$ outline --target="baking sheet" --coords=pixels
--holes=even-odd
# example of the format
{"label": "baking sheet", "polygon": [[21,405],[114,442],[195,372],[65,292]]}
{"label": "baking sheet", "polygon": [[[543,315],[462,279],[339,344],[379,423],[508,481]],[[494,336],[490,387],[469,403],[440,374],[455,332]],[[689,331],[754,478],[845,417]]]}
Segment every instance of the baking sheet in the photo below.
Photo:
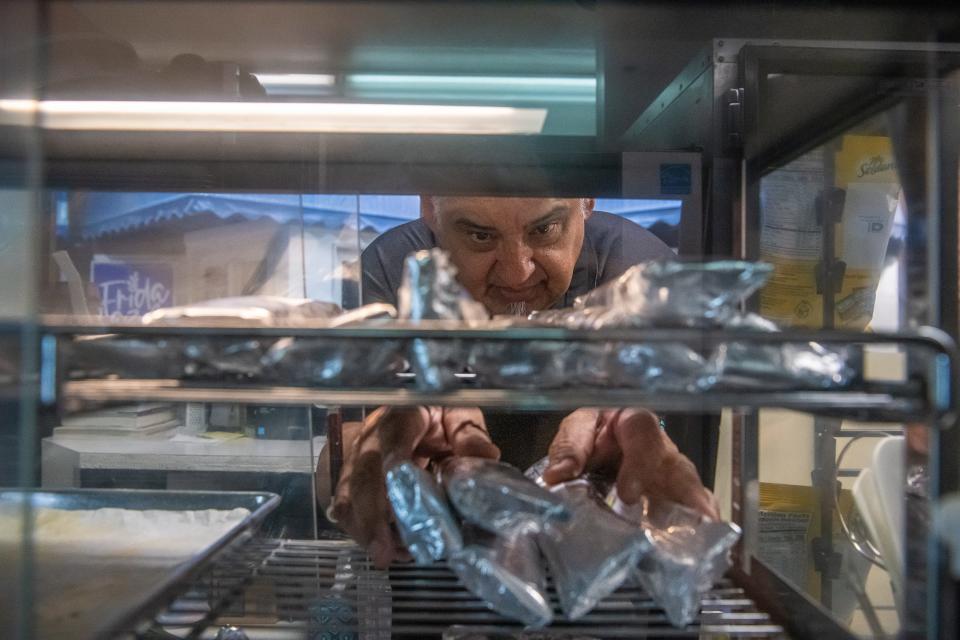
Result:
{"label": "baking sheet", "polygon": [[[0,599],[0,629],[15,629],[19,607],[15,603],[23,603],[23,579],[32,585],[33,615],[33,637],[48,639],[110,638],[160,609],[213,555],[244,532],[255,529],[279,503],[279,496],[265,492],[218,492],[73,489],[60,491],[0,491]],[[79,511],[111,509],[97,525],[110,527],[109,515],[133,512],[142,517],[151,512],[163,512],[169,521],[189,512],[246,510],[250,512],[226,524],[223,518],[209,518],[223,530],[193,546],[176,527],[168,527],[169,545],[159,546],[155,530],[142,537],[150,540],[139,554],[137,536],[119,541],[116,536],[94,540],[78,532],[76,541],[59,531],[54,545],[43,541],[28,556],[33,562],[24,563],[26,550],[20,537],[28,504],[32,513],[57,516]]]}

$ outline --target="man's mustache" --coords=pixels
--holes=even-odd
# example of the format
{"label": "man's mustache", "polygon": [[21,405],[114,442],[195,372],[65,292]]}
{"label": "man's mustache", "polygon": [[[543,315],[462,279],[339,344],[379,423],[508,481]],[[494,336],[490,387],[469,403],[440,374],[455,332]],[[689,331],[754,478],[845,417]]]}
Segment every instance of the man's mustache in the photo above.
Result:
{"label": "man's mustache", "polygon": [[519,302],[508,303],[507,308],[507,312],[509,315],[522,316],[528,316],[527,308],[527,304],[524,300]]}

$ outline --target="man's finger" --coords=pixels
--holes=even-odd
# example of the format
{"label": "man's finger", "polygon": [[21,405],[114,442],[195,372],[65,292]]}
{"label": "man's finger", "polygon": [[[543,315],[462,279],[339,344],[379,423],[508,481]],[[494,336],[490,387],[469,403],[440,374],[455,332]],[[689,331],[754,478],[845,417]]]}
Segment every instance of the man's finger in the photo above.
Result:
{"label": "man's finger", "polygon": [[345,422],[342,426],[342,452],[340,474],[335,480],[331,476],[331,447],[329,441],[321,451],[315,471],[315,491],[318,504],[321,510],[325,510],[334,503],[336,496],[336,488],[339,484],[339,478],[343,476],[344,464],[349,457],[362,426],[360,422]]}
{"label": "man's finger", "polygon": [[492,441],[486,427],[482,411],[477,408],[452,408],[443,410],[442,424],[445,436],[454,456],[468,456],[499,460],[500,456],[500,450]]}
{"label": "man's finger", "polygon": [[622,453],[622,459],[617,478],[617,491],[620,498],[629,505],[638,501],[646,491],[650,489],[657,478],[658,469],[670,452],[672,443],[660,429],[659,422],[655,415],[645,410],[629,410],[619,415],[615,423],[608,426]]}
{"label": "man's finger", "polygon": [[343,528],[360,544],[368,549],[377,568],[386,568],[395,556],[393,537],[390,528],[392,510],[386,494],[385,479],[385,468],[402,461],[411,459],[413,451],[429,428],[429,411],[424,408],[392,408],[378,410],[369,417],[351,450],[351,455],[345,461],[333,513]]}
{"label": "man's finger", "polygon": [[355,422],[344,423],[342,429],[342,465],[340,473],[334,492],[331,514],[340,523],[346,523],[350,516],[350,507],[352,503],[350,496],[350,481],[355,461],[363,447],[371,448],[368,442],[371,438],[376,438],[377,425],[379,421],[387,411],[388,407],[380,407],[369,414],[363,423]]}
{"label": "man's finger", "polygon": [[383,456],[377,448],[371,447],[359,454],[355,461],[349,481],[350,485],[349,495],[351,502],[349,506],[349,516],[344,526],[350,535],[361,545],[367,548],[376,567],[382,569],[388,567],[395,556],[393,536],[390,525],[392,509],[386,494]]}
{"label": "man's finger", "polygon": [[599,412],[592,409],[581,409],[572,413],[561,422],[559,429],[549,448],[549,464],[543,475],[544,481],[549,484],[556,484],[579,476],[583,471],[593,451],[598,425]]}
{"label": "man's finger", "polygon": [[719,512],[716,500],[711,492],[703,486],[695,466],[690,460],[678,452],[670,455],[662,467],[663,471],[662,480],[659,491],[670,500],[687,506],[712,519],[719,519]]}
{"label": "man's finger", "polygon": [[396,407],[388,409],[377,423],[376,428],[376,441],[382,456],[384,467],[388,468],[398,463],[411,460],[418,445],[430,431],[432,421],[437,421],[439,414],[433,415],[440,410],[424,407]]}
{"label": "man's finger", "polygon": [[716,519],[718,514],[712,494],[703,486],[696,468],[688,458],[679,452],[676,446],[659,427],[659,421],[654,414],[640,409],[626,411],[620,415],[613,431],[624,455],[617,481],[617,493],[626,504],[636,503],[645,494],[654,498],[665,498],[692,508],[709,517]]}

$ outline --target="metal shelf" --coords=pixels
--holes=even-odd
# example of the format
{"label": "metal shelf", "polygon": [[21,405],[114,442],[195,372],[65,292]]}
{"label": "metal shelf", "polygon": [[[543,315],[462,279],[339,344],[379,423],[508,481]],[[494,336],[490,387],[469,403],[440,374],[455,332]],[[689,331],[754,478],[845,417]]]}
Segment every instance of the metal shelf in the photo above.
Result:
{"label": "metal shelf", "polygon": [[892,333],[886,332],[868,333],[846,330],[791,329],[777,332],[764,332],[738,329],[645,327],[639,328],[570,329],[558,326],[542,326],[493,321],[487,326],[468,327],[459,322],[443,321],[423,321],[415,322],[393,321],[331,327],[328,322],[318,321],[312,324],[276,322],[267,327],[241,323],[219,323],[210,326],[149,324],[145,325],[137,321],[104,323],[102,319],[87,319],[71,316],[45,316],[42,322],[41,333],[61,336],[98,335],[135,336],[160,339],[174,336],[202,338],[209,337],[278,337],[381,340],[389,339],[482,340],[514,341],[543,340],[610,342],[684,343],[693,346],[715,346],[723,343],[742,342],[761,344],[799,343],[815,341],[824,344],[871,344],[923,348],[952,355],[956,348],[952,340],[945,332],[929,327],[922,327],[910,332]]}
{"label": "metal shelf", "polygon": [[614,407],[640,405],[662,412],[681,413],[715,412],[724,409],[784,408],[873,421],[899,422],[922,419],[949,422],[955,348],[947,335],[927,328],[910,334],[875,334],[845,331],[792,330],[776,333],[712,329],[670,328],[575,330],[560,327],[520,326],[469,328],[449,322],[400,323],[395,322],[342,327],[315,325],[252,327],[248,325],[188,326],[145,326],[138,323],[118,323],[105,326],[94,322],[70,322],[49,318],[42,331],[62,341],[92,335],[131,338],[142,344],[180,339],[182,344],[229,344],[236,341],[290,337],[317,341],[348,351],[352,343],[368,350],[372,341],[391,341],[401,349],[419,340],[455,342],[464,354],[471,342],[648,344],[683,344],[705,353],[723,343],[774,345],[815,341],[827,345],[884,345],[904,350],[922,364],[905,383],[856,380],[845,388],[781,390],[715,388],[695,393],[669,392],[619,387],[575,386],[553,389],[498,388],[482,387],[468,375],[460,376],[460,385],[446,390],[422,390],[401,374],[394,385],[363,386],[362,380],[352,380],[350,385],[307,386],[300,380],[175,379],[147,372],[141,379],[117,376],[63,380],[58,395],[68,410],[109,402],[146,401],[209,402],[339,406],[436,404],[529,410],[572,409],[585,406]]}
{"label": "metal shelf", "polygon": [[191,385],[175,380],[83,380],[64,384],[63,393],[68,402],[91,403],[138,401],[249,403],[272,405],[294,405],[359,406],[382,405],[399,406],[422,405],[469,406],[538,411],[557,409],[574,409],[586,406],[604,407],[641,406],[657,411],[676,413],[694,413],[715,412],[725,408],[779,408],[810,412],[839,413],[861,420],[897,422],[923,415],[927,405],[921,397],[899,397],[893,393],[837,391],[752,392],[748,393],[708,392],[697,394],[650,392],[628,389],[561,389],[545,391],[527,390],[462,389],[445,392],[423,392],[412,389],[380,389],[362,390],[248,385],[235,387]]}
{"label": "metal shelf", "polygon": [[[212,566],[208,573],[155,619],[156,624],[178,635],[189,629],[194,637],[209,625],[234,624],[250,632],[270,629],[272,637],[309,638],[313,630],[368,637],[439,637],[455,624],[472,633],[517,634],[523,627],[496,614],[461,586],[454,575],[442,564],[426,566],[395,564],[387,571],[375,571],[367,555],[349,541],[319,541],[278,540],[252,542],[244,553]],[[601,638],[653,637],[702,637],[706,634],[748,638],[782,637],[785,632],[736,585],[725,580],[702,597],[700,616],[690,627],[672,628],[663,612],[640,587],[625,586],[601,602],[594,610],[576,622],[560,621],[539,633],[545,637],[579,635]],[[554,609],[559,613],[555,592],[549,591]],[[249,563],[255,557],[264,558],[257,564]]]}

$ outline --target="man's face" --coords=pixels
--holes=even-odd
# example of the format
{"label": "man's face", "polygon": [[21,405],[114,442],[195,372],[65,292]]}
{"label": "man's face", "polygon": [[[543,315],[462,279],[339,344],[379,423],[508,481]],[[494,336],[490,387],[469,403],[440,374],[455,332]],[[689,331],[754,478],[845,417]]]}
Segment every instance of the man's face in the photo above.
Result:
{"label": "man's face", "polygon": [[568,289],[584,238],[584,224],[593,207],[593,200],[583,199],[460,197],[425,197],[421,198],[422,217],[437,237],[440,247],[449,252],[458,272],[458,279],[474,298],[483,303],[492,314],[523,313],[548,308],[559,300]]}

